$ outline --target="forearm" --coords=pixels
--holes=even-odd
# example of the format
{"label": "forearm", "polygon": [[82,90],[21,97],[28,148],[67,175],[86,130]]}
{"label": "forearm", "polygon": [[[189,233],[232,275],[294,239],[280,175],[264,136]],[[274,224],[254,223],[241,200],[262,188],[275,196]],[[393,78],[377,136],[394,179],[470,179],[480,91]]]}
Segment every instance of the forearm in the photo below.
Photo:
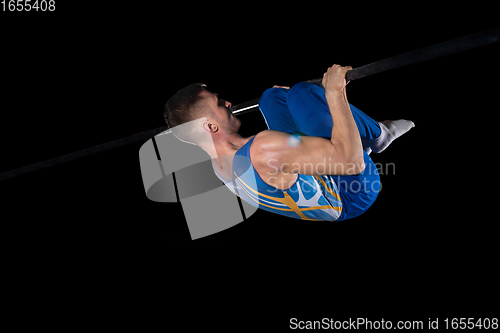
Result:
{"label": "forearm", "polygon": [[331,142],[342,155],[347,163],[362,163],[363,159],[362,144],[358,129],[351,112],[347,99],[344,87],[341,89],[326,90],[325,96],[333,119],[333,126],[331,136]]}

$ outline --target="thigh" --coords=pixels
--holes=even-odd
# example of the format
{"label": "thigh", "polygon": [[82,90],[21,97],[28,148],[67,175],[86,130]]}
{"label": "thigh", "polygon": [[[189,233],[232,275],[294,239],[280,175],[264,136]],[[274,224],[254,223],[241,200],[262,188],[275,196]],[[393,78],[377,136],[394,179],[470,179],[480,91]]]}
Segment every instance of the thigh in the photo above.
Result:
{"label": "thigh", "polygon": [[337,185],[343,206],[342,214],[339,218],[339,221],[356,217],[367,211],[375,201],[381,189],[381,183],[379,173],[377,168],[367,153],[363,151],[365,167],[364,171],[357,175],[347,176],[331,176]]}
{"label": "thigh", "polygon": [[[288,109],[293,120],[297,126],[299,131],[310,136],[317,136],[330,138],[333,125],[333,121],[325,96],[325,89],[313,83],[302,82],[295,85],[286,96]],[[380,135],[380,128],[377,122],[368,116],[350,103],[350,108],[361,138],[371,140]]]}
{"label": "thigh", "polygon": [[315,84],[304,82],[300,82],[292,87],[287,95],[287,105],[291,116],[299,131],[309,136],[325,137],[330,138],[333,125],[332,118],[325,97],[324,89]]}

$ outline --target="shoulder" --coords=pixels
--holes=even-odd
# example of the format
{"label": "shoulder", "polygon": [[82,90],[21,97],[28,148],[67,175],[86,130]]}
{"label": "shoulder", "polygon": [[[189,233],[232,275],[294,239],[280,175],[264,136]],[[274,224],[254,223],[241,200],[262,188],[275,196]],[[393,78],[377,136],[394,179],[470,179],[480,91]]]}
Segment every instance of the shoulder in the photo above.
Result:
{"label": "shoulder", "polygon": [[256,135],[250,149],[250,154],[252,162],[256,167],[265,168],[270,167],[270,165],[279,164],[283,156],[284,148],[288,146],[286,143],[290,135],[283,132],[272,130],[265,130]]}
{"label": "shoulder", "polygon": [[279,151],[283,148],[283,144],[285,144],[291,135],[283,132],[272,130],[266,130],[256,134],[252,146],[253,149],[265,153],[270,153],[274,152]]}
{"label": "shoulder", "polygon": [[250,156],[255,169],[265,183],[276,188],[283,190],[287,189],[293,185],[297,179],[298,175],[289,172],[285,172],[284,167],[286,158],[289,145],[287,142],[292,135],[282,132],[270,130],[266,130],[257,134],[250,149]]}

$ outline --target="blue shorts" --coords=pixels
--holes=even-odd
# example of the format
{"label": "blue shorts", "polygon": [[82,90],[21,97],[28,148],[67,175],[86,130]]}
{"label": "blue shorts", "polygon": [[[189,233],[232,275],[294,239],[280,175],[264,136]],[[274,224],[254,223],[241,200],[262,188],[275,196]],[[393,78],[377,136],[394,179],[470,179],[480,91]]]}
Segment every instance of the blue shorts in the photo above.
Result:
{"label": "blue shorts", "polygon": [[[313,83],[302,82],[297,84],[289,90],[284,88],[270,88],[264,92],[259,102],[259,107],[270,130],[282,131],[287,133],[330,138],[333,126],[333,122],[325,96],[325,89]],[[378,170],[368,154],[364,151],[365,170],[357,175],[347,176],[333,176],[337,184],[343,205],[343,209],[339,221],[355,217],[361,215],[373,204],[380,190],[381,186]],[[381,130],[377,122],[355,107],[350,104],[351,110],[362,140],[364,143],[380,136]]]}

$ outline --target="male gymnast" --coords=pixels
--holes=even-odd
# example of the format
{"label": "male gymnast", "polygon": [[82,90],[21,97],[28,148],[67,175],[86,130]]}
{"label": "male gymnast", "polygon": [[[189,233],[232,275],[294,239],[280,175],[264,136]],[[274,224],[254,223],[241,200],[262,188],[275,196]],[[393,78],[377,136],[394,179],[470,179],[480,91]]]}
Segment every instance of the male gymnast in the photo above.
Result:
{"label": "male gymnast", "polygon": [[[311,83],[301,82],[291,88],[276,86],[265,91],[259,102],[259,107],[269,129],[247,138],[238,134],[241,122],[230,110],[231,103],[208,91],[204,84],[194,84],[182,89],[169,99],[165,107],[164,115],[178,138],[201,147],[211,156],[215,172],[233,192],[249,203],[267,211],[293,218],[309,220],[341,221],[361,215],[373,204],[380,190],[380,179],[377,169],[369,156],[371,152],[379,153],[386,149],[391,142],[414,127],[414,123],[407,120],[377,122],[349,103],[347,99],[345,73],[353,67],[334,65],[323,74],[322,87]],[[190,127],[179,126],[184,130],[175,132],[176,126],[189,123],[195,124]]]}

